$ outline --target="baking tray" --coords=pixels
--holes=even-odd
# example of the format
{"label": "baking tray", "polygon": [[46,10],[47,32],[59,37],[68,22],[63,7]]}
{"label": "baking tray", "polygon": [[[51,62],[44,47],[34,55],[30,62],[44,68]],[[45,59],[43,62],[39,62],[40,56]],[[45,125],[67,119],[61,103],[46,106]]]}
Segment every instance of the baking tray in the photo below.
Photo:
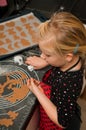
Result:
{"label": "baking tray", "polygon": [[10,54],[26,48],[33,45],[38,43],[38,38],[37,34],[38,30],[38,26],[39,26],[41,22],[31,11],[31,13],[24,15],[8,21],[4,22],[0,24],[0,54],[1,56],[4,55]]}

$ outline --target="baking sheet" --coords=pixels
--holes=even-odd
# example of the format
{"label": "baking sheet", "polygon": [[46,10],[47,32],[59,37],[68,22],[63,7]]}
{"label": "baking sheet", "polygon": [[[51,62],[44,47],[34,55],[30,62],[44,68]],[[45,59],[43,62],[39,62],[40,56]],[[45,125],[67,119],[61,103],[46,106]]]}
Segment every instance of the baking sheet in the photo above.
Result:
{"label": "baking sheet", "polygon": [[41,22],[31,11],[31,13],[24,15],[8,21],[4,22],[0,24],[0,56],[13,53],[19,51],[28,47],[32,45],[34,45],[38,43],[38,39],[39,39],[37,34],[38,30],[38,26],[39,26]]}

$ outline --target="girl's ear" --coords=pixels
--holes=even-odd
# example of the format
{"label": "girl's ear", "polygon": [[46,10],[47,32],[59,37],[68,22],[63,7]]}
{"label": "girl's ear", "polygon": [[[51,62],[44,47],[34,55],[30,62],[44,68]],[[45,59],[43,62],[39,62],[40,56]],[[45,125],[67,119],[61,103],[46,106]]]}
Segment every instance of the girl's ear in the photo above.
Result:
{"label": "girl's ear", "polygon": [[66,58],[67,62],[71,62],[73,58],[73,54],[72,53],[68,53],[67,55],[66,53]]}

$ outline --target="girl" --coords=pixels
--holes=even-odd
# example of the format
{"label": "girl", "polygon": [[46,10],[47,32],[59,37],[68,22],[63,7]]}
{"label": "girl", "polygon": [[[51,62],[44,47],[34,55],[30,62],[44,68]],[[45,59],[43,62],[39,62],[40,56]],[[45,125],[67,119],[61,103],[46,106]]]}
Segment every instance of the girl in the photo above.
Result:
{"label": "girl", "polygon": [[72,14],[65,12],[58,12],[60,13],[55,13],[51,18],[51,19],[41,24],[39,29],[40,31],[40,36],[39,47],[42,53],[40,57],[35,57],[37,56],[27,58],[26,63],[32,65],[36,69],[40,69],[48,65],[51,65],[51,67],[45,74],[42,81],[43,82],[37,81],[34,79],[28,79],[27,84],[28,88],[32,91],[37,98],[40,104],[40,123],[39,130],[64,130],[62,129],[69,130],[80,130],[81,119],[80,116],[80,108],[77,102],[77,101],[81,94],[84,89],[85,83],[83,79],[85,78],[85,69],[86,49],[86,32],[85,28],[79,19],[72,15]]}

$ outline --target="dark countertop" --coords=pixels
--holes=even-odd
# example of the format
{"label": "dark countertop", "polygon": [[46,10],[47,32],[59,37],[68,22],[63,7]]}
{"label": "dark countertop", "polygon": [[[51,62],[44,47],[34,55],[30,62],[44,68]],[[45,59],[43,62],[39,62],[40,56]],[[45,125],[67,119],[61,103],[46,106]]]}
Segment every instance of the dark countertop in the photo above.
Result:
{"label": "dark countertop", "polygon": [[19,65],[16,63],[14,63],[14,60],[13,60],[15,56],[20,55],[24,57],[24,58],[28,56],[35,55],[40,55],[40,52],[38,46],[33,46],[28,49],[18,53],[11,56],[9,56],[0,61],[0,105],[0,130],[25,130],[26,127],[28,122],[29,122],[33,114],[38,103],[38,102],[35,96],[29,91],[28,90],[26,84],[26,80],[28,77],[32,77],[41,80],[45,72],[48,68],[45,68],[41,70],[37,70],[33,72],[30,72],[27,68],[27,66],[23,64],[24,65]]}
{"label": "dark countertop", "polygon": [[[47,68],[41,69],[43,70],[38,70],[31,72],[30,72],[25,64],[21,65],[14,63],[14,57],[18,55],[23,57],[23,59],[24,61],[27,56],[31,56],[35,55],[39,56],[40,55],[40,51],[37,45],[32,45],[34,46],[29,46],[29,47],[15,52],[4,55],[0,55],[0,130],[25,130],[25,129],[33,114],[38,103],[37,99],[36,98],[28,89],[26,85],[26,82],[27,78],[32,77],[41,80]],[[23,13],[24,14],[19,14],[15,16],[5,19],[1,21],[0,22],[6,21],[20,16],[28,13],[31,12],[35,13],[35,14],[41,21],[45,21],[47,19],[38,12],[32,10],[28,10]]]}
{"label": "dark countertop", "polygon": [[[12,108],[8,108],[8,110],[5,109],[1,110],[0,111],[0,115],[1,113],[2,115],[2,111],[12,111],[18,113],[18,116],[13,120],[12,120],[11,116],[10,118],[9,117],[8,115],[8,120],[6,124],[5,122],[5,125],[3,125],[0,124],[0,130],[25,130],[26,126],[27,126],[27,122],[29,122],[33,114],[35,108],[37,104],[37,102],[35,96],[32,94],[30,94],[23,102],[16,106],[15,105],[13,111]],[[4,117],[3,118],[5,119],[6,118],[6,114],[2,116]],[[0,116],[0,121],[1,123],[2,117],[1,119],[1,114]],[[12,121],[13,124],[10,124],[10,126],[9,123],[10,122]],[[7,123],[9,125],[8,127],[7,125],[6,127]],[[10,120],[9,119],[11,120],[9,121]]]}
{"label": "dark countertop", "polygon": [[[14,65],[9,62],[9,63],[4,61],[5,62],[0,62],[0,95],[0,130],[18,130],[24,130],[26,125],[27,121],[29,122],[36,106],[37,105],[37,101],[35,96],[29,91],[26,85],[27,76],[29,78],[31,76],[32,77],[34,75],[33,72],[31,72],[32,74],[26,71],[20,66],[20,68],[17,64],[17,67],[14,63]],[[29,73],[30,76],[29,76],[26,75]],[[7,63],[9,64],[7,66],[6,62]]]}

